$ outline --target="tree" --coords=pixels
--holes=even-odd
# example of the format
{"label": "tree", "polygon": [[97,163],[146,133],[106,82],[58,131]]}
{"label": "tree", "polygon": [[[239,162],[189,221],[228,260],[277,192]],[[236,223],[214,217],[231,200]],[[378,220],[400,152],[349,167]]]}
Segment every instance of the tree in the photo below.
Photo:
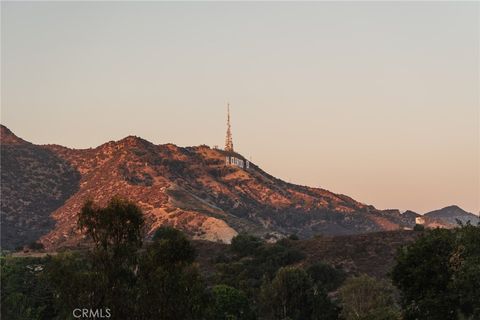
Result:
{"label": "tree", "polygon": [[134,204],[121,198],[114,198],[104,207],[99,207],[89,200],[80,211],[78,225],[93,242],[93,247],[87,252],[66,252],[40,259],[13,259],[1,257],[2,278],[1,286],[2,318],[18,320],[35,319],[68,319],[72,317],[72,311],[77,308],[87,308],[95,311],[109,309],[112,318],[119,319],[145,320],[149,319],[164,320],[184,319],[188,320],[207,319],[208,305],[212,305],[204,282],[194,262],[196,254],[194,248],[182,232],[171,228],[161,228],[156,232],[150,245],[142,247],[143,212]]}
{"label": "tree", "polygon": [[334,268],[326,263],[315,263],[307,268],[307,272],[312,279],[314,283],[320,288],[322,288],[328,292],[332,291],[338,288],[342,284],[346,277],[344,270]]}
{"label": "tree", "polygon": [[455,230],[455,250],[450,258],[450,263],[454,271],[454,275],[451,286],[454,290],[458,298],[460,314],[466,317],[470,317],[474,319],[480,319],[480,285],[480,221],[478,226],[474,226],[468,223]]}
{"label": "tree", "polygon": [[[118,197],[113,197],[105,207],[99,207],[91,201],[86,202],[79,213],[78,226],[92,240],[94,245],[93,249],[86,258],[85,265],[90,266],[87,270],[75,269],[75,264],[71,265],[68,260],[63,262],[67,263],[65,270],[73,272],[73,276],[86,277],[85,282],[90,283],[94,278],[95,288],[91,289],[91,295],[96,301],[89,301],[101,307],[108,306],[112,311],[113,316],[117,318],[129,318],[134,311],[135,305],[135,288],[136,280],[135,269],[137,265],[138,250],[142,247],[144,221],[143,214],[139,207],[132,202]],[[56,272],[58,277],[63,274]]]}
{"label": "tree", "polygon": [[315,285],[314,286],[313,313],[311,319],[314,320],[335,320],[339,319],[339,312],[340,310],[338,306],[332,302],[327,294],[326,290]]}
{"label": "tree", "polygon": [[169,227],[160,227],[155,233],[153,237],[153,246],[157,246],[155,252],[159,261],[166,266],[174,266],[178,263],[189,264],[195,260],[196,254],[194,248],[183,233],[176,229]]}
{"label": "tree", "polygon": [[140,248],[142,244],[143,235],[142,234],[144,222],[143,213],[134,203],[119,197],[113,197],[109,202],[106,207],[102,208],[97,206],[90,200],[86,202],[79,213],[78,224],[79,228],[87,234],[94,242],[96,250],[102,250],[106,252],[110,252],[115,255]]}
{"label": "tree", "polygon": [[254,236],[246,234],[239,234],[232,239],[231,243],[231,247],[230,247],[232,251],[240,256],[250,255],[254,254],[255,250],[262,245],[262,240]]}
{"label": "tree", "polygon": [[402,304],[406,319],[426,318],[431,319],[456,319],[460,317],[476,319],[480,317],[480,271],[480,226],[474,226],[467,224],[453,230],[441,229],[429,230],[420,238],[413,243],[401,249],[396,258],[396,264],[392,272],[392,278],[395,285],[402,291]]}
{"label": "tree", "polygon": [[387,320],[400,319],[400,312],[395,303],[394,298],[394,289],[392,285],[385,281],[377,280],[366,275],[347,279],[344,284],[339,290],[339,295],[342,306],[342,315],[344,320]]}
{"label": "tree", "polygon": [[2,255],[0,258],[1,278],[1,319],[20,320],[52,319],[55,314],[53,303],[53,295],[50,284],[42,277],[42,270],[46,260],[42,258],[22,258],[6,257]]}
{"label": "tree", "polygon": [[[226,284],[241,290],[247,294],[251,299],[256,300],[260,292],[260,288],[263,282],[264,277],[269,280],[273,279],[279,268],[298,262],[306,256],[292,245],[293,241],[284,239],[274,244],[264,243],[256,244],[260,239],[248,236],[246,240],[241,237],[237,244],[246,242],[249,243],[253,241],[254,245],[237,246],[230,251],[240,251],[242,254],[235,254],[219,263],[216,264],[217,272],[217,283]],[[243,250],[238,248],[251,248],[248,250]]]}
{"label": "tree", "polygon": [[218,285],[213,287],[212,292],[213,297],[212,316],[211,314],[212,320],[245,320],[256,319],[252,310],[251,310],[249,302],[245,293],[232,287],[225,285]]}
{"label": "tree", "polygon": [[138,269],[138,285],[139,293],[137,313],[141,319],[173,320],[178,319],[201,319],[205,313],[208,302],[204,283],[196,267],[193,263],[195,256],[194,248],[180,231],[170,228],[161,228],[153,238],[153,243],[148,246],[140,258]]}
{"label": "tree", "polygon": [[80,306],[83,308],[95,309],[105,307],[105,299],[108,289],[104,281],[100,270],[95,270],[90,259],[84,254],[69,252],[64,252],[52,257],[46,262],[44,277],[51,286],[54,293],[54,305],[58,314],[57,319],[67,319],[71,317],[72,311]]}
{"label": "tree", "polygon": [[455,298],[449,288],[450,279],[453,277],[453,271],[450,266],[449,257],[453,250],[454,235],[451,231],[444,229],[436,229],[428,232],[428,234],[417,240],[414,244],[405,247],[400,250],[396,259],[396,265],[392,272],[392,277],[394,284],[402,291],[402,305],[404,309],[406,319],[415,319],[419,317],[426,317],[432,319],[456,319],[456,303]]}
{"label": "tree", "polygon": [[302,269],[291,267],[284,267],[279,270],[272,282],[266,280],[261,289],[261,297],[263,313],[267,319],[290,319],[294,320],[323,319],[337,319],[337,312],[335,307],[329,300],[325,292],[315,288],[308,274]]}

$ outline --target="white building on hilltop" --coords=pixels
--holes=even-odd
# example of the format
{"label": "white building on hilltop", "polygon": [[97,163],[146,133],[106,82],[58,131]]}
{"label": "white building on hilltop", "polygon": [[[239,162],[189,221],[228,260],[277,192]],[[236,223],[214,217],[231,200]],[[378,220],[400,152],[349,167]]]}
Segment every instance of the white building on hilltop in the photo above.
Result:
{"label": "white building on hilltop", "polygon": [[416,217],[415,219],[415,223],[418,225],[422,225],[425,224],[425,218],[423,217]]}

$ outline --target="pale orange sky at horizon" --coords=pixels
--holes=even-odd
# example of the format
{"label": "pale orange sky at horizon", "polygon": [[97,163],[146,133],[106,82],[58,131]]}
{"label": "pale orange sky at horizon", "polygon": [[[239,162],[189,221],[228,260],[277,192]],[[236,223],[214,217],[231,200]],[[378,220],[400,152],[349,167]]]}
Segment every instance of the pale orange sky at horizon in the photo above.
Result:
{"label": "pale orange sky at horizon", "polygon": [[182,146],[206,144],[224,146],[226,101],[231,104],[233,137],[235,149],[274,176],[293,183],[325,188],[379,208],[409,209],[422,213],[455,204],[477,215],[480,210],[480,22],[479,3],[368,2],[364,3],[330,2],[228,2],[1,2],[1,122],[20,137],[37,144],[54,143],[77,148],[92,147],[133,134],[157,144],[172,143]]}

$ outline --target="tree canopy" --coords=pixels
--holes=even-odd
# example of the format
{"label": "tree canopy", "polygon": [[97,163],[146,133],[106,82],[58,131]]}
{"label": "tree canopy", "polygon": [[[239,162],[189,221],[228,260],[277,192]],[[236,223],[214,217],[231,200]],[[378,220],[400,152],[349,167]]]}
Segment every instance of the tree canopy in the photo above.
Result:
{"label": "tree canopy", "polygon": [[262,286],[261,291],[261,296],[264,316],[268,319],[288,319],[297,320],[320,319],[337,319],[337,312],[336,308],[330,301],[326,295],[326,292],[314,287],[313,281],[303,269],[292,267],[283,267],[277,273],[275,277],[271,282],[266,279]]}
{"label": "tree canopy", "polygon": [[400,311],[395,303],[393,286],[385,280],[380,280],[364,275],[347,279],[343,285],[339,290],[339,295],[342,307],[342,317],[346,320],[391,320],[400,319]]}
{"label": "tree canopy", "polygon": [[420,239],[400,250],[396,260],[396,264],[392,272],[392,278],[394,283],[401,291],[405,319],[455,319],[462,317],[475,319],[480,318],[480,270],[480,227],[467,224],[453,230],[437,229],[427,231]]}

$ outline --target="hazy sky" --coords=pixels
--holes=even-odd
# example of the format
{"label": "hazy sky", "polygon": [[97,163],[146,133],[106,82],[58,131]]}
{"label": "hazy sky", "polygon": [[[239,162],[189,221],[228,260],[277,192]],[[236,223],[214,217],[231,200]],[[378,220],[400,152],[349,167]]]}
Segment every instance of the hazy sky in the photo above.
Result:
{"label": "hazy sky", "polygon": [[171,142],[181,146],[205,144],[223,146],[225,130],[225,100],[231,103],[235,149],[272,174],[295,183],[326,188],[380,208],[414,209],[420,213],[455,203],[474,213],[480,209],[479,3],[359,2],[252,3],[81,2],[1,3],[1,43],[1,122],[21,137],[38,144],[53,143],[79,148],[92,147],[133,133],[157,144]]}

